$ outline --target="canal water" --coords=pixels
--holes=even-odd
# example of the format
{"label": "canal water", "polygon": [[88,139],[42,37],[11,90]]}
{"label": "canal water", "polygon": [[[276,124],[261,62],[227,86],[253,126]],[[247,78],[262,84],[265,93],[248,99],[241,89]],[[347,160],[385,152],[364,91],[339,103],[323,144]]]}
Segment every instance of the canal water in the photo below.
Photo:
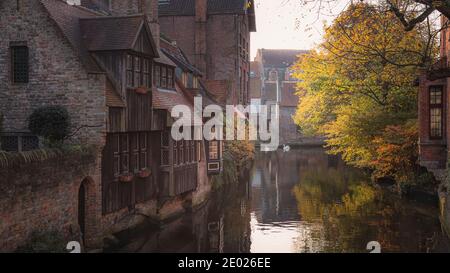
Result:
{"label": "canal water", "polygon": [[450,243],[441,230],[436,200],[422,197],[410,198],[400,198],[386,189],[371,184],[368,176],[360,170],[346,166],[338,157],[326,154],[322,148],[293,149],[288,152],[281,151],[257,154],[254,165],[248,176],[239,182],[223,185],[213,192],[211,199],[207,204],[156,230],[145,230],[137,233],[119,250],[129,252],[209,252],[258,253],[271,252],[294,253],[321,252],[370,252],[366,249],[368,242],[375,241],[380,244],[382,252],[450,252]]}

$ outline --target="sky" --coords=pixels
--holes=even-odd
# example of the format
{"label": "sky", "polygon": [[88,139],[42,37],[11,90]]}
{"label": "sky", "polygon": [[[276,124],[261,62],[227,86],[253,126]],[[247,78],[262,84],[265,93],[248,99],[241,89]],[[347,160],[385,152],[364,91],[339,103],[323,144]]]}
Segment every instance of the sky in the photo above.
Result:
{"label": "sky", "polygon": [[309,1],[312,3],[305,5],[301,4],[306,0],[255,0],[255,4],[257,32],[251,34],[251,60],[255,57],[258,48],[275,49],[311,49],[321,41],[324,23],[329,24],[335,17],[339,13],[344,9],[348,1],[340,0],[335,1],[329,5],[322,7],[319,14],[317,5],[318,1]]}

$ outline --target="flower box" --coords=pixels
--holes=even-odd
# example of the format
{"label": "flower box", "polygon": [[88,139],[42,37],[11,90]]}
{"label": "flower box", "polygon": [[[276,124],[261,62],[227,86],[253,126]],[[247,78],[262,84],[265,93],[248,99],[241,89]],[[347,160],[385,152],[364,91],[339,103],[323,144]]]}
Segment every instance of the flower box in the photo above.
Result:
{"label": "flower box", "polygon": [[144,95],[148,93],[148,88],[144,86],[140,86],[142,87],[137,87],[135,90],[136,93],[140,94],[144,94]]}
{"label": "flower box", "polygon": [[151,174],[151,170],[147,169],[142,169],[144,170],[139,171],[138,176],[141,178],[146,178],[150,176]]}
{"label": "flower box", "polygon": [[122,182],[127,183],[132,181],[134,177],[134,176],[130,174],[125,174],[127,175],[121,175],[119,178],[120,182]]}

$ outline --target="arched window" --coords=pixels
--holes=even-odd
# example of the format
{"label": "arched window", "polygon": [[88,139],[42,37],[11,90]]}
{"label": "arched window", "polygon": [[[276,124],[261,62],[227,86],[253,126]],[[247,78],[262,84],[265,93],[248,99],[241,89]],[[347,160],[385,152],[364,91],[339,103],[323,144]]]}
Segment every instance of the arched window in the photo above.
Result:
{"label": "arched window", "polygon": [[269,81],[277,81],[278,77],[278,72],[275,70],[271,70],[269,73]]}

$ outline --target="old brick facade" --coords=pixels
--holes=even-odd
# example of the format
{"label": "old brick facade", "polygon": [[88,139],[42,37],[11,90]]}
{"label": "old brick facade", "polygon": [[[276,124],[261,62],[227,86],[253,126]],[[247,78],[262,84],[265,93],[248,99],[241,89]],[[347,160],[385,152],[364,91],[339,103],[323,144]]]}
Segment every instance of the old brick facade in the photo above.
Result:
{"label": "old brick facade", "polygon": [[[449,109],[450,104],[449,95],[450,82],[449,43],[450,31],[447,27],[440,32],[440,58],[430,69],[421,71],[419,78],[418,110],[419,126],[419,163],[433,173],[438,180],[442,182],[439,189],[441,216],[442,223],[450,236],[450,213],[448,163],[448,146],[450,139],[450,125],[449,127],[450,113]],[[441,23],[442,25],[446,24],[448,19],[442,16]]]}
{"label": "old brick facade", "polygon": [[[222,103],[235,104],[247,104],[249,100],[248,94],[250,65],[249,61],[250,41],[250,32],[256,31],[253,1],[191,0],[193,1],[173,0],[171,1],[161,1],[159,8],[159,20],[162,32],[173,40],[181,47],[188,57],[204,74],[204,80],[217,87],[221,86],[225,90],[215,89],[210,91],[219,93],[218,98],[223,99]],[[220,94],[226,93],[225,97]]]}
{"label": "old brick facade", "polygon": [[293,115],[295,114],[298,102],[298,96],[295,96],[297,79],[293,78],[290,68],[296,61],[299,56],[306,53],[306,51],[300,50],[268,49],[259,49],[254,61],[251,66],[252,68],[250,82],[250,90],[251,98],[261,100],[261,104],[266,105],[279,104],[280,144],[294,143],[299,142],[301,135],[298,131],[298,127],[293,120]]}
{"label": "old brick facade", "polygon": [[[5,0],[0,2],[0,25],[4,26],[0,34],[0,112],[4,118],[2,136],[12,138],[29,134],[27,120],[32,111],[40,106],[61,105],[68,109],[72,123],[71,144],[94,145],[94,153],[90,158],[58,154],[40,161],[26,160],[18,165],[0,164],[0,215],[3,220],[0,226],[0,251],[10,251],[26,242],[33,231],[46,231],[55,230],[68,240],[83,240],[87,248],[103,247],[104,238],[150,219],[162,220],[182,211],[188,206],[196,206],[205,201],[210,190],[210,179],[207,175],[206,149],[204,144],[195,145],[195,155],[189,150],[190,157],[186,157],[195,168],[195,175],[184,167],[178,169],[196,179],[195,183],[177,175],[170,186],[176,194],[162,195],[163,189],[167,187],[162,171],[165,163],[163,153],[170,122],[167,114],[162,115],[160,110],[167,109],[160,102],[192,104],[193,95],[204,96],[206,101],[215,102],[204,87],[190,81],[184,84],[182,74],[155,73],[156,64],[162,64],[196,77],[201,77],[187,59],[181,61],[192,69],[188,72],[182,64],[169,61],[170,54],[161,50],[158,17],[158,5],[156,0],[129,0],[125,1],[83,0],[80,6],[72,6],[61,0]],[[12,78],[11,53],[16,45],[28,49],[28,80],[24,83],[13,83]],[[159,77],[167,83],[172,82],[173,90],[160,92],[156,81]],[[188,146],[194,143],[186,142],[183,151],[188,152]],[[183,99],[174,101],[171,92]],[[35,151],[24,153],[25,159]],[[185,38],[194,40],[195,35]]]}

